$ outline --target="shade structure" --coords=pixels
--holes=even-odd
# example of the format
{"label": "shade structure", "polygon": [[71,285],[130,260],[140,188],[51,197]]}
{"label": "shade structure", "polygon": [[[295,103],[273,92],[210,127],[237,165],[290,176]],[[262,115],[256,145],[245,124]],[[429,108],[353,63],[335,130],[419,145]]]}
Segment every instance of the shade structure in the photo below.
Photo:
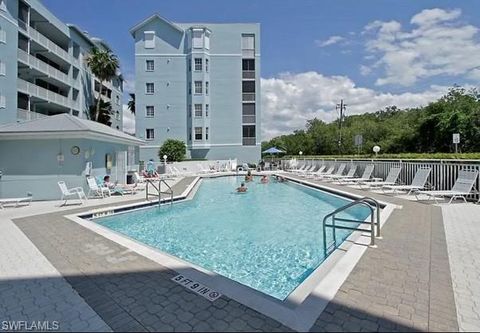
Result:
{"label": "shade structure", "polygon": [[268,149],[262,152],[268,154],[274,154],[283,153],[285,152],[275,147],[272,147]]}

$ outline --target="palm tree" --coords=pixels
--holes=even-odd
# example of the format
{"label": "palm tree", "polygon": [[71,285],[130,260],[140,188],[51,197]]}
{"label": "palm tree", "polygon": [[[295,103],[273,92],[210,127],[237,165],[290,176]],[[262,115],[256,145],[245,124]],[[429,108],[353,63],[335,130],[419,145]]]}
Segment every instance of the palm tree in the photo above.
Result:
{"label": "palm tree", "polygon": [[132,114],[135,114],[135,94],[133,93],[129,93],[130,99],[128,102],[127,106],[129,110],[130,110]]}
{"label": "palm tree", "polygon": [[104,82],[112,80],[117,74],[119,67],[119,62],[118,58],[112,51],[108,49],[102,50],[96,47],[92,48],[90,55],[87,58],[87,64],[91,71],[100,81],[100,88],[99,97],[96,104],[96,111],[92,119],[98,121],[100,114],[100,106],[101,98],[103,87]]}
{"label": "palm tree", "polygon": [[[102,100],[99,98],[100,99],[95,99],[95,103],[89,107],[89,113],[90,119],[92,119],[96,118],[96,121],[111,127],[111,123],[112,125],[111,117],[113,114],[112,107],[110,102],[106,102]],[[99,109],[98,105],[100,105]]]}

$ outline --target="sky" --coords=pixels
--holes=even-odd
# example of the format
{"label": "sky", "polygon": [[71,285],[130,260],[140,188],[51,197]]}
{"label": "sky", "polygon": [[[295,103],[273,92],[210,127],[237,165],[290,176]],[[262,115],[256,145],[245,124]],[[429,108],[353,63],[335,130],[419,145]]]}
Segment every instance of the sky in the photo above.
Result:
{"label": "sky", "polygon": [[[442,96],[454,83],[469,88],[480,87],[480,1],[348,0],[325,1],[317,0],[205,0],[201,1],[187,0],[85,0],[81,1],[43,0],[44,4],[62,21],[76,24],[91,35],[105,39],[120,58],[122,71],[126,79],[124,102],[133,90],[135,80],[134,69],[134,44],[128,29],[155,12],[174,22],[259,22],[261,26],[262,135],[264,140],[305,127],[306,121],[315,117],[328,122],[339,117],[334,107],[343,98],[347,106],[347,115],[374,112],[392,104],[404,108],[425,105]],[[133,116],[124,111],[125,129],[130,132],[134,129]]]}

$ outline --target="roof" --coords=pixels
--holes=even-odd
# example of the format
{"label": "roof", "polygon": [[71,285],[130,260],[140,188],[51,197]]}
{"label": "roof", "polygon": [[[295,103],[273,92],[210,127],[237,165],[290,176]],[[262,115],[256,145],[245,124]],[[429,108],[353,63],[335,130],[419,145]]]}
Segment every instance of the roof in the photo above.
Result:
{"label": "roof", "polygon": [[135,32],[140,29],[147,24],[155,20],[159,20],[169,25],[173,28],[182,33],[185,31],[180,27],[174,23],[164,18],[157,13],[155,13],[149,17],[139,23],[133,27],[129,30],[129,31],[133,37],[135,33]]}
{"label": "roof", "polygon": [[34,138],[32,137],[45,139],[52,138],[77,138],[92,139],[111,142],[129,144],[140,145],[144,144],[144,141],[123,132],[97,122],[79,118],[65,113],[41,118],[34,120],[16,123],[12,123],[0,126],[0,138],[7,138],[12,139],[17,138],[21,139]]}

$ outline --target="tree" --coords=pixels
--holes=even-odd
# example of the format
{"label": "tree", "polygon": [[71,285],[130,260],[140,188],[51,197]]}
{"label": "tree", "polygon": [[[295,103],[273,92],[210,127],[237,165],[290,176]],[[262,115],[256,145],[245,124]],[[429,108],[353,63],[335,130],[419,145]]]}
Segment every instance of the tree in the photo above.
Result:
{"label": "tree", "polygon": [[90,118],[98,122],[100,115],[100,104],[102,97],[103,83],[112,80],[116,76],[119,69],[119,61],[116,55],[113,54],[112,51],[107,49],[105,50],[93,47],[90,54],[87,58],[87,64],[91,71],[100,81],[100,86],[99,97],[97,100],[96,111],[94,115],[95,116]]}
{"label": "tree", "polygon": [[160,148],[158,154],[160,160],[163,160],[163,155],[167,155],[169,161],[181,161],[185,158],[186,152],[186,146],[184,142],[180,140],[168,139],[167,139]]}
{"label": "tree", "polygon": [[130,98],[127,105],[128,109],[130,110],[132,114],[135,114],[135,94],[133,93],[129,93]]}
{"label": "tree", "polygon": [[[104,124],[108,126],[111,126],[112,122],[111,121],[111,117],[113,113],[111,103],[100,100],[100,102],[101,103],[97,103],[97,99],[95,99],[95,103],[89,107],[89,113],[90,119],[95,119],[93,118],[97,117],[97,122]],[[99,111],[97,111],[97,105],[99,104],[100,106]]]}

